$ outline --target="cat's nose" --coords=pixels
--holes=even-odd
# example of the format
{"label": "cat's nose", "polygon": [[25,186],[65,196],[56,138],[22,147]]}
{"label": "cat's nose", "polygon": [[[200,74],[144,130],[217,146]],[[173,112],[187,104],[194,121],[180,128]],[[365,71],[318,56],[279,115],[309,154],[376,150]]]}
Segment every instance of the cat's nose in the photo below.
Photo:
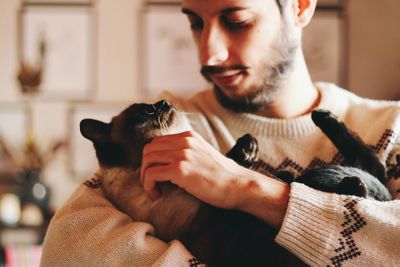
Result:
{"label": "cat's nose", "polygon": [[155,106],[157,109],[166,110],[170,108],[171,106],[169,102],[165,100],[162,100],[158,102],[155,105]]}

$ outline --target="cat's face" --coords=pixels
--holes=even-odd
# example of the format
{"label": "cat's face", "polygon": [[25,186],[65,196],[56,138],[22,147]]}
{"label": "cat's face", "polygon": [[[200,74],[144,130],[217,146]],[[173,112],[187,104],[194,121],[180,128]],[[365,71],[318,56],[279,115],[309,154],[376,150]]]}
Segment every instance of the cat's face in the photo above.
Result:
{"label": "cat's face", "polygon": [[80,126],[80,130],[83,136],[93,142],[96,150],[97,157],[101,166],[118,167],[132,167],[136,168],[140,166],[143,148],[153,138],[160,135],[171,134],[180,132],[190,130],[191,128],[184,114],[178,111],[175,107],[165,100],[152,104],[139,103],[131,105],[112,119],[110,123],[105,123],[97,120],[89,119],[82,120]]}

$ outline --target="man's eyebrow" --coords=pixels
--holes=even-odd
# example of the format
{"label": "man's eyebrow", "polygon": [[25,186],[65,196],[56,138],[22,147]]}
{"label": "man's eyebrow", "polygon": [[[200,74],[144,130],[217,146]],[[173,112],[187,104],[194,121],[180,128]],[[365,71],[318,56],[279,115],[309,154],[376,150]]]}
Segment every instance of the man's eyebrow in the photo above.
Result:
{"label": "man's eyebrow", "polygon": [[198,15],[194,12],[191,10],[187,8],[184,8],[184,6],[181,10],[181,12],[187,15],[196,16],[198,17]]}
{"label": "man's eyebrow", "polygon": [[[242,7],[236,6],[238,7],[231,7],[223,9],[217,12],[218,13],[223,15],[226,14],[234,12],[249,9],[246,7]],[[191,10],[187,8],[183,7],[181,10],[181,12],[187,15],[196,16],[198,17],[198,15],[194,12]]]}
{"label": "man's eyebrow", "polygon": [[217,13],[224,14],[231,13],[233,12],[240,11],[248,9],[249,8],[245,7],[238,6],[236,7],[231,7],[224,9],[223,9]]}

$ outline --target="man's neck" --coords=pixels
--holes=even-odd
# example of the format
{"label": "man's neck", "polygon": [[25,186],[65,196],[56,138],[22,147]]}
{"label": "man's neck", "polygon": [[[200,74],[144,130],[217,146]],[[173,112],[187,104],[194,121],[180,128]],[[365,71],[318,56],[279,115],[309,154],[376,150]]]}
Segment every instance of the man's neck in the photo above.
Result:
{"label": "man's neck", "polygon": [[296,56],[294,68],[288,79],[281,89],[279,94],[277,94],[276,98],[269,106],[269,107],[256,113],[258,115],[276,118],[280,118],[284,119],[293,118],[310,113],[319,103],[320,99],[320,94],[313,84],[310,77],[304,58],[303,53],[299,50]]}

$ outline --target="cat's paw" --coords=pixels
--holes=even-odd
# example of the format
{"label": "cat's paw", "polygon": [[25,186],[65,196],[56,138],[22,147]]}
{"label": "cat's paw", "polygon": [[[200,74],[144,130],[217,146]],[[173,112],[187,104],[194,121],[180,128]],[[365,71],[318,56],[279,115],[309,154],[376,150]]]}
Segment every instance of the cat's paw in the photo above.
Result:
{"label": "cat's paw", "polygon": [[325,122],[331,120],[337,121],[337,117],[332,113],[328,110],[322,109],[317,109],[312,111],[311,117],[313,121],[316,125],[320,125],[320,124]]}
{"label": "cat's paw", "polygon": [[228,157],[232,159],[239,164],[243,166],[248,168],[250,167],[258,160],[259,156],[258,143],[256,139],[252,136],[249,134],[245,134],[245,135],[239,138],[236,143],[232,148],[227,154],[227,158]]}

